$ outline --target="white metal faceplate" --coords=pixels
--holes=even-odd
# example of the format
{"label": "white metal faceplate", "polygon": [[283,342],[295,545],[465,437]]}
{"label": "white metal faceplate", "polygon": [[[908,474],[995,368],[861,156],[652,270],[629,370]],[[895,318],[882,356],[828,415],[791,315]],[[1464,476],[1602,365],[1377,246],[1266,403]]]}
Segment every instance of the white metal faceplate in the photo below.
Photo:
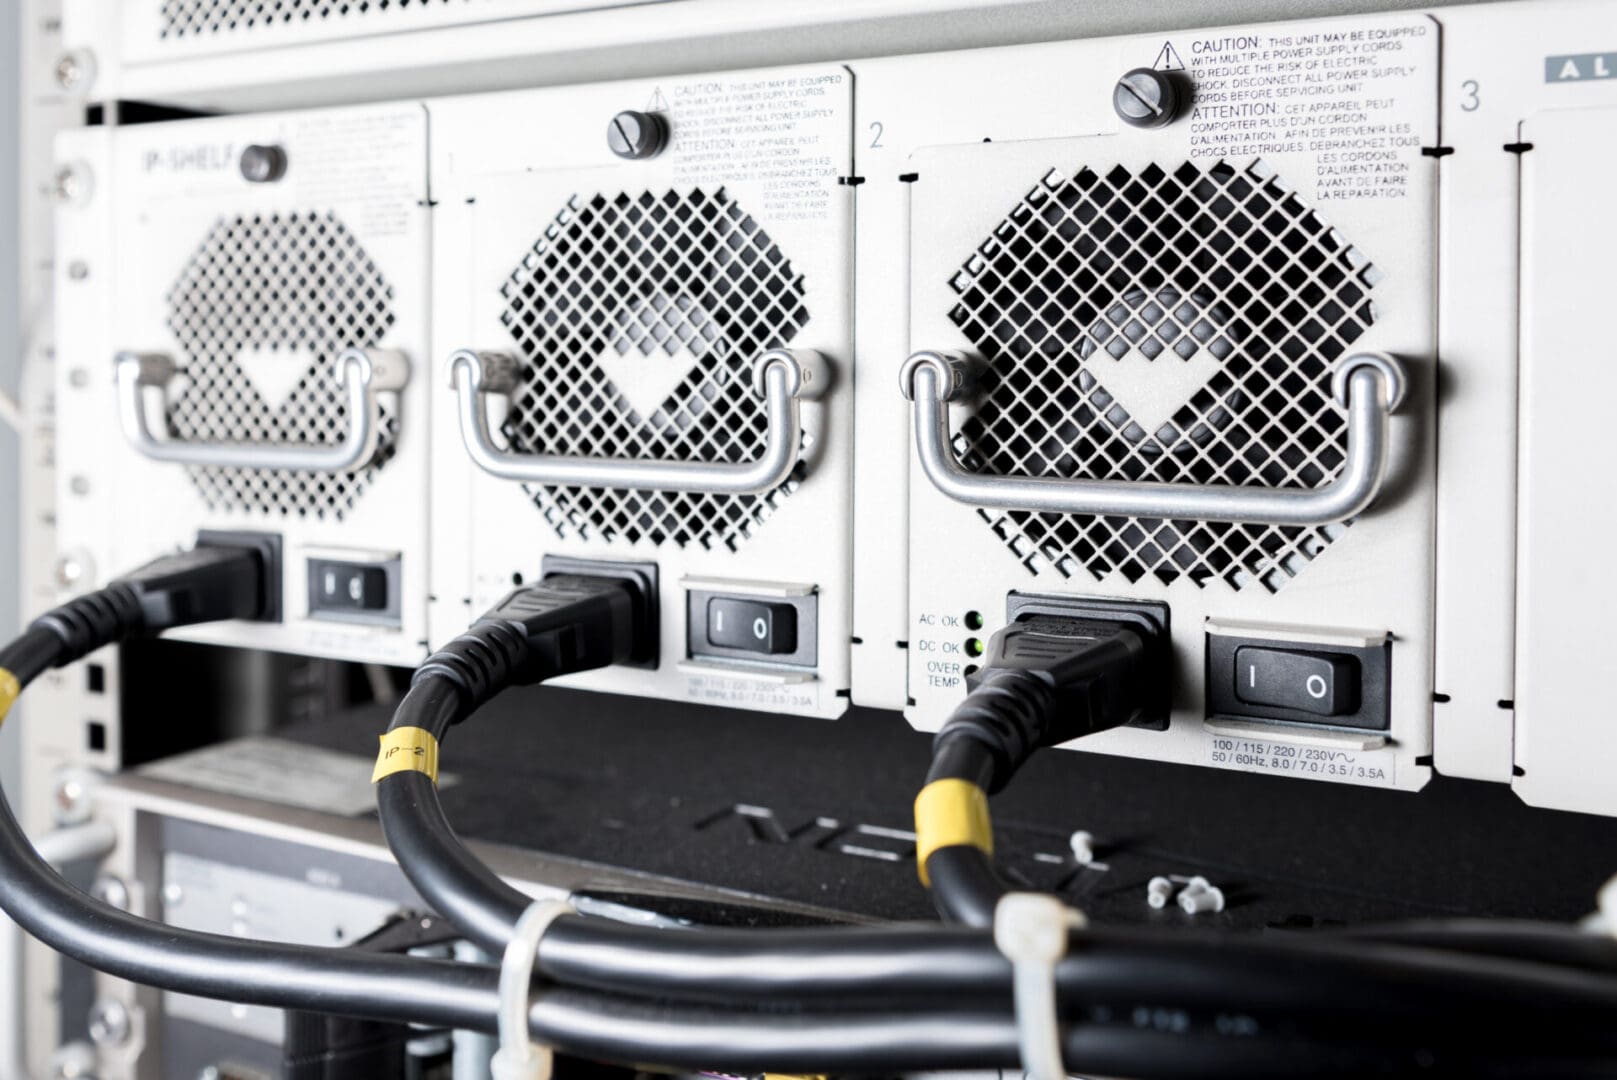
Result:
{"label": "white metal faceplate", "polygon": [[1617,585],[1603,541],[1617,526],[1617,502],[1610,495],[1617,454],[1610,432],[1610,404],[1617,391],[1617,368],[1592,316],[1611,302],[1610,274],[1589,256],[1617,244],[1617,204],[1611,199],[1610,178],[1617,163],[1617,106],[1542,111],[1523,124],[1522,141],[1533,145],[1522,156],[1522,225],[1520,435],[1515,763],[1521,770],[1513,785],[1529,803],[1594,813],[1617,814],[1617,726],[1613,722],[1613,653],[1610,614],[1617,601]]}
{"label": "white metal faceplate", "polygon": [[[57,317],[66,331],[57,378],[62,549],[89,553],[100,582],[192,542],[201,528],[275,533],[282,538],[282,621],[196,628],[181,634],[189,639],[392,664],[415,664],[425,655],[428,424],[426,118],[419,104],[336,111],[180,122],[64,136],[58,151],[70,163],[93,149],[102,167],[87,173],[85,201],[60,212],[61,247],[72,254],[62,268]],[[401,392],[381,398],[389,417],[376,465],[351,474],[191,466],[150,461],[121,435],[111,357],[116,350],[166,353],[188,371],[167,388],[165,422],[170,440],[301,444],[347,430],[328,374],[338,352],[349,345],[400,350],[415,369]],[[391,625],[310,619],[306,564],[310,555],[358,561],[400,560],[398,617]],[[282,146],[288,167],[278,183],[249,184],[237,166],[244,146]],[[104,229],[84,231],[98,217]]]}
{"label": "white metal faceplate", "polygon": [[[1392,468],[1380,499],[1346,529],[1306,530],[1275,549],[1227,526],[1131,529],[963,507],[935,491],[911,460],[909,718],[920,728],[935,729],[963,695],[968,637],[986,638],[1004,622],[1007,591],[1163,601],[1171,606],[1176,665],[1173,721],[1168,732],[1124,729],[1085,739],[1082,749],[1412,789],[1429,777],[1431,701],[1435,163],[1420,150],[1436,144],[1437,27],[1425,17],[1401,15],[1070,45],[1039,57],[1052,70],[1184,65],[1200,95],[1187,117],[1158,132],[1119,128],[1108,94],[1060,103],[1069,111],[1051,119],[1049,135],[1095,132],[1092,137],[970,144],[919,151],[911,157],[911,348],[981,351],[986,343],[1025,334],[1037,348],[1076,348],[1088,334],[1108,397],[1089,399],[1124,434],[1083,461],[1081,475],[1108,479],[1128,454],[1196,457],[1256,446],[1271,423],[1296,432],[1341,416],[1294,371],[1220,390],[1216,340],[1182,361],[1170,349],[1153,362],[1138,345],[1114,360],[1090,326],[1065,326],[1076,297],[1037,282],[1062,256],[1028,228],[1023,198],[1091,200],[1096,243],[1119,238],[1106,223],[1129,213],[1185,223],[1200,213],[1223,219],[1228,256],[1204,243],[1201,258],[1270,259],[1265,298],[1280,322],[1255,326],[1234,346],[1258,363],[1297,346],[1282,339],[1311,319],[1317,340],[1341,339],[1333,354],[1380,350],[1399,357],[1411,378],[1411,395],[1394,418]],[[1237,740],[1204,724],[1203,665],[1210,619],[1317,631],[1323,641],[1344,628],[1392,638],[1391,728],[1386,741],[1269,727]],[[1028,383],[973,432],[970,407],[955,406],[953,422],[1002,473],[1005,461],[1082,457],[1073,416],[1050,428],[1038,416],[1065,389],[1005,356],[1001,384]],[[1292,306],[1324,251],[1322,244],[1363,270],[1373,317],[1344,314],[1363,300],[1349,292]],[[1235,327],[1255,309],[1233,288],[1222,297],[1181,297],[1208,310],[1178,321]],[[1236,175],[1217,198],[1186,202],[1184,192],[1223,161]],[[1166,228],[1117,259],[1171,259],[1152,253],[1197,231]],[[1058,270],[1083,294],[1098,267],[1066,265]],[[1318,440],[1279,451],[1293,469],[1318,450]],[[1189,423],[1176,409],[1210,393]],[[966,613],[979,612],[986,624],[979,633],[965,628]],[[1104,180],[1080,196],[1085,168]],[[1329,752],[1309,757],[1289,752],[1303,743]],[[1006,71],[1032,62],[1004,53]]]}
{"label": "white metal faceplate", "polygon": [[579,10],[639,5],[669,0],[425,0],[363,3],[340,0],[309,0],[296,4],[266,4],[258,0],[124,0],[121,6],[122,57],[127,64],[142,64],[455,26]]}
{"label": "white metal faceplate", "polygon": [[[657,563],[661,595],[661,661],[657,670],[618,668],[577,677],[576,684],[605,690],[810,715],[838,715],[846,706],[850,598],[851,400],[851,226],[850,147],[851,76],[838,66],[618,84],[434,102],[435,190],[439,247],[434,392],[440,396],[436,464],[438,564],[433,638],[446,640],[520,581],[536,580],[543,555],[555,553]],[[445,361],[456,348],[507,353],[522,363],[525,390],[513,397],[503,436],[511,450],[688,461],[751,460],[759,453],[759,399],[748,383],[755,354],[778,345],[819,351],[832,365],[831,391],[802,405],[806,472],[766,496],[671,495],[620,489],[540,488],[483,474],[463,451]],[[813,591],[816,608],[813,664],[750,664],[694,658],[686,630],[687,585],[737,595]],[[667,118],[669,148],[654,160],[620,161],[606,146],[607,123],[622,109],[652,109]]]}
{"label": "white metal faceplate", "polygon": [[1584,541],[1599,534],[1602,503],[1581,497],[1574,481],[1600,475],[1598,448],[1579,442],[1602,421],[1601,365],[1582,365],[1570,382],[1565,374],[1585,350],[1567,354],[1565,334],[1574,332],[1579,305],[1602,304],[1602,241],[1608,195],[1585,201],[1604,176],[1608,109],[1617,103],[1617,65],[1606,51],[1617,41],[1617,8],[1599,0],[1583,2],[1480,5],[1444,12],[1444,140],[1454,153],[1444,159],[1442,341],[1444,395],[1438,521],[1438,635],[1435,765],[1443,773],[1511,783],[1532,804],[1606,813],[1617,811],[1608,777],[1611,747],[1601,655],[1582,651],[1611,640],[1597,579],[1577,576],[1593,570]]}

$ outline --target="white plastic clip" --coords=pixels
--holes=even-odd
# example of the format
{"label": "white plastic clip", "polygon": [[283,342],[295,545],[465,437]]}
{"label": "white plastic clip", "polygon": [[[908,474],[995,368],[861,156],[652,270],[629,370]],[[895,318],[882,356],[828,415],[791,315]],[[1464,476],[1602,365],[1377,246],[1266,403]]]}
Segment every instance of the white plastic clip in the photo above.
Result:
{"label": "white plastic clip", "polygon": [[550,1080],[554,1055],[550,1048],[530,1041],[528,1019],[532,975],[540,943],[554,921],[561,916],[575,913],[574,907],[565,900],[536,900],[523,913],[503,954],[498,987],[498,1030],[500,1045],[490,1062],[492,1080]]}
{"label": "white plastic clip", "polygon": [[1055,982],[1056,967],[1067,951],[1069,931],[1087,926],[1085,915],[1050,896],[1036,893],[1009,893],[1000,899],[994,911],[994,943],[1013,965],[1013,989],[1021,1057],[1029,1080],[1063,1080],[1067,1075],[1063,1059]]}

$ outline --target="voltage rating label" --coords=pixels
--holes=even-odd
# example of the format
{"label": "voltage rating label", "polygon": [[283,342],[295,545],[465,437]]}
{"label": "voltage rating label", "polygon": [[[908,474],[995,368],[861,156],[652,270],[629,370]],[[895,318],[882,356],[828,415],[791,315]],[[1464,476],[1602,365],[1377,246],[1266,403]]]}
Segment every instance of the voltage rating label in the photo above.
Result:
{"label": "voltage rating label", "polygon": [[1158,51],[1155,67],[1186,70],[1196,87],[1189,118],[1190,154],[1193,160],[1308,155],[1313,159],[1312,184],[1296,183],[1318,201],[1408,198],[1426,132],[1435,117],[1434,27],[1422,18],[1380,24],[1340,23],[1304,28],[1168,40]]}
{"label": "voltage rating label", "polygon": [[1208,764],[1245,771],[1278,774],[1349,783],[1391,787],[1395,782],[1394,751],[1387,749],[1361,751],[1319,746],[1309,746],[1231,735],[1213,735],[1208,742],[1207,757]]}

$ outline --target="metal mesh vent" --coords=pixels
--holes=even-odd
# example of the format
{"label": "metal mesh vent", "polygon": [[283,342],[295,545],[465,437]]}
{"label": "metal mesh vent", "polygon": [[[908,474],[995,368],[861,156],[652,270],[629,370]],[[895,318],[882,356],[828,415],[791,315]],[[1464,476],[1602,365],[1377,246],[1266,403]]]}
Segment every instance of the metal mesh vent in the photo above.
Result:
{"label": "metal mesh vent", "polygon": [[[1376,318],[1368,292],[1380,274],[1258,159],[1241,170],[1223,161],[1204,170],[1193,165],[1049,174],[1022,199],[951,281],[959,300],[949,316],[989,362],[979,406],[955,436],[955,448],[970,469],[987,473],[1307,488],[1327,483],[1345,460],[1345,419],[1330,399],[1331,366]],[[1347,526],[1310,528],[998,511],[981,514],[1031,573],[1158,578],[1279,590]]]}
{"label": "metal mesh vent", "polygon": [[[185,380],[167,408],[170,437],[189,441],[321,443],[339,442],[348,428],[344,393],[333,372],[334,359],[344,348],[375,345],[393,323],[392,288],[357,240],[331,213],[243,214],[217,220],[168,294],[169,327],[185,353]],[[377,455],[366,469],[344,474],[219,467],[192,467],[190,474],[210,509],[340,519],[396,449],[397,416],[383,404]]]}
{"label": "metal mesh vent", "polygon": [[[573,196],[501,288],[507,306],[501,317],[526,365],[503,431],[516,452],[627,458],[742,462],[759,456],[766,442],[767,424],[762,402],[752,388],[752,364],[761,351],[789,343],[808,320],[802,279],[775,241],[724,190]],[[799,483],[795,478],[759,497],[567,487],[529,487],[529,493],[557,534],[615,541],[736,548]],[[608,368],[633,376],[636,402],[615,382]]]}
{"label": "metal mesh vent", "polygon": [[165,40],[283,26],[300,26],[415,10],[465,5],[471,0],[164,0],[161,6],[159,36]]}

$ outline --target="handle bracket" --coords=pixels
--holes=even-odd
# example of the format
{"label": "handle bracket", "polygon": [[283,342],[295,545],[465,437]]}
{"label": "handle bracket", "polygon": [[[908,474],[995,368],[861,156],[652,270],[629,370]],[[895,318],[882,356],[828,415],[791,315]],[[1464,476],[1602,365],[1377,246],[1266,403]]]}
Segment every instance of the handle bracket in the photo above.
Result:
{"label": "handle bracket", "polygon": [[336,376],[345,390],[348,428],[339,442],[328,444],[266,444],[181,441],[158,436],[150,420],[149,407],[183,371],[167,353],[125,351],[115,355],[115,367],[120,423],[127,440],[144,456],[155,461],[205,467],[225,467],[339,473],[355,471],[369,463],[376,455],[381,425],[378,393],[401,391],[409,380],[408,357],[396,350],[348,348],[335,361]]}
{"label": "handle bracket", "polygon": [[954,454],[949,431],[949,403],[965,395],[975,362],[964,353],[922,350],[909,357],[901,370],[901,389],[912,403],[917,456],[923,473],[940,492],[956,501],[985,508],[1109,516],[1314,526],[1342,521],[1363,512],[1380,492],[1390,455],[1389,419],[1404,401],[1408,381],[1401,365],[1389,354],[1365,352],[1345,357],[1332,375],[1333,395],[1348,414],[1346,462],[1337,478],[1315,490],[1031,476],[995,476],[967,471]]}
{"label": "handle bracket", "polygon": [[741,463],[619,459],[572,455],[520,454],[495,446],[487,398],[510,395],[516,388],[520,365],[508,354],[461,349],[450,357],[451,380],[458,397],[462,439],[469,456],[480,469],[498,478],[546,486],[567,486],[734,495],[758,494],[771,490],[787,480],[801,457],[802,431],[799,402],[819,396],[829,387],[831,368],[823,356],[811,350],[776,348],[760,353],[753,368],[754,387],[766,404],[767,432],[765,449],[756,460]]}

